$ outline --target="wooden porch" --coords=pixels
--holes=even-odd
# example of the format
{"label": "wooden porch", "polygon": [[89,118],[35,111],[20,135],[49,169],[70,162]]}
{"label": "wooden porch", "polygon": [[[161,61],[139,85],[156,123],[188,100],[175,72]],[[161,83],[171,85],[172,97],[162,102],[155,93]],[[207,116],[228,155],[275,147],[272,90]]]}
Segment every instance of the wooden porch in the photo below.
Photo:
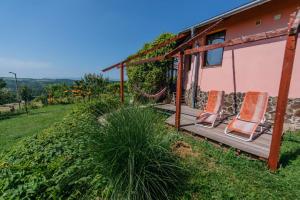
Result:
{"label": "wooden porch", "polygon": [[[216,128],[211,129],[199,126],[194,124],[195,118],[200,111],[201,110],[194,109],[184,105],[181,106],[180,129],[186,131],[190,133],[213,141],[219,144],[225,145],[259,158],[262,159],[267,160],[269,157],[270,148],[272,137],[271,133],[266,132],[258,136],[254,141],[250,142],[245,142],[228,136],[224,134],[224,130],[230,118],[221,122]],[[161,104],[154,107],[164,112],[170,113],[171,115],[166,121],[166,123],[172,126],[175,126],[175,118],[176,106],[171,104]]]}

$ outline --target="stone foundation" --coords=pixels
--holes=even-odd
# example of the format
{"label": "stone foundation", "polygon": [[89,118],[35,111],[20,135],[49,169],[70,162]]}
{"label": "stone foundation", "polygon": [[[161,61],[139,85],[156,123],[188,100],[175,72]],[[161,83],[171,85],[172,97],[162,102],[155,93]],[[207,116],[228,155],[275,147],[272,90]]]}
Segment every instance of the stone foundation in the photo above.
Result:
{"label": "stone foundation", "polygon": [[[300,130],[300,98],[296,98],[294,99],[289,99],[286,114],[285,121],[285,125],[286,129],[299,130]],[[223,110],[224,110],[225,114],[230,115],[236,115],[240,109],[245,94],[237,92],[235,96],[234,93],[226,94],[225,93],[225,98]],[[266,116],[267,121],[274,124],[275,110],[276,112],[277,97],[269,97],[269,101]],[[205,107],[207,100],[208,96],[208,92],[203,92],[198,89],[197,91],[196,102],[196,108],[203,110]],[[191,105],[192,99],[192,93],[191,89],[185,91],[185,103],[189,106],[193,106]]]}

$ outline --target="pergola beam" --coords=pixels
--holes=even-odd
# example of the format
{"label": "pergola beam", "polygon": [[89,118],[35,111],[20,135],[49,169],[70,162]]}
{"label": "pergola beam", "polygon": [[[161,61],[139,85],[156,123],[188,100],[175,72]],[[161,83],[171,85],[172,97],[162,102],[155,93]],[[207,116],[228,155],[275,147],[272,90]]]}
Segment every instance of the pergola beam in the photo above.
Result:
{"label": "pergola beam", "polygon": [[190,39],[177,47],[176,48],[165,55],[151,58],[145,59],[138,61],[131,62],[132,60],[152,52],[167,45],[171,44],[171,43],[184,38],[185,37],[187,37],[187,34],[180,34],[170,39],[155,46],[154,47],[139,53],[123,61],[106,68],[101,71],[105,72],[108,71],[121,65],[121,63],[125,63],[128,65],[126,66],[132,65],[136,65],[143,64],[148,62],[152,62],[161,61],[165,59],[169,59],[174,56],[180,51],[184,48],[188,47],[188,46],[193,44],[196,40],[204,36],[209,32],[213,30],[218,25],[224,20],[220,19],[212,25],[207,28]]}
{"label": "pergola beam", "polygon": [[185,36],[186,38],[188,34],[179,34],[165,41],[160,43],[149,49],[141,52],[135,55],[131,56],[131,57],[113,65],[106,68],[102,70],[102,72],[106,72],[115,68],[120,67],[122,63],[126,63],[126,64],[133,60],[137,58],[145,55],[154,51],[170,44],[184,38]]}
{"label": "pergola beam", "polygon": [[256,34],[245,36],[229,40],[226,41],[222,43],[215,44],[204,46],[199,47],[191,49],[185,50],[185,54],[188,55],[203,52],[219,48],[229,47],[252,42],[257,42],[257,41],[269,39],[278,37],[283,36],[288,34],[288,28],[283,28],[281,29],[274,30],[272,31],[264,32]]}
{"label": "pergola beam", "polygon": [[[226,42],[221,43],[204,46],[186,50],[184,52],[185,55],[188,55],[207,51],[219,48],[221,48],[239,45],[258,41],[263,40],[274,38],[287,35],[288,33],[288,28],[283,28],[275,30],[274,30],[246,36],[241,37],[225,41]],[[166,59],[167,55],[163,56],[159,56],[138,61],[128,63],[128,65],[137,65],[151,62],[162,61]]]}
{"label": "pergola beam", "polygon": [[224,19],[221,19],[219,20],[201,32],[200,32],[187,41],[177,47],[176,48],[165,55],[166,58],[170,58],[177,54],[181,51],[193,44],[194,42],[202,37],[204,37],[207,33],[211,31],[219,25],[223,20]]}
{"label": "pergola beam", "polygon": [[156,57],[150,58],[137,61],[127,63],[127,66],[135,65],[139,65],[141,64],[155,62],[164,60],[166,58],[163,56],[158,56]]}
{"label": "pergola beam", "polygon": [[[213,30],[217,25],[223,21],[223,19],[220,19],[212,25],[203,31],[197,34],[193,37],[187,41],[177,47],[176,48],[165,55],[163,56],[159,56],[151,58],[145,59],[139,61],[128,63],[128,65],[137,65],[146,63],[151,62],[161,61],[165,59],[169,59],[175,56],[184,48],[188,47],[188,46],[193,44],[196,40],[206,35],[208,32]],[[163,44],[162,46],[159,47],[163,47]],[[139,56],[134,57],[135,58]]]}
{"label": "pergola beam", "polygon": [[293,68],[294,61],[296,52],[297,41],[299,33],[300,25],[300,9],[295,15],[294,15],[290,21],[289,26],[290,27],[285,50],[280,83],[277,103],[275,115],[274,126],[272,136],[269,159],[268,160],[268,164],[269,168],[273,171],[277,170],[280,156],[280,149],[282,138],[283,128],[286,111],[291,80]]}
{"label": "pergola beam", "polygon": [[[183,54],[188,55],[203,52],[219,48],[229,47],[252,42],[257,42],[257,41],[269,39],[287,35],[288,33],[288,28],[281,28],[283,29],[279,29],[260,33],[241,37],[225,41],[226,42],[211,45],[203,46],[191,49],[185,50]],[[127,63],[129,65],[137,65],[151,62],[162,61],[166,59],[168,54],[164,56],[159,56],[155,57]]]}
{"label": "pergola beam", "polygon": [[156,50],[166,46],[178,40],[182,39],[188,35],[189,34],[181,34],[177,35],[165,41],[160,43],[149,49],[141,52],[137,54],[132,56],[127,60],[125,61],[128,62],[139,57],[143,56]]}
{"label": "pergola beam", "polygon": [[121,66],[122,63],[124,63],[124,61],[117,63],[102,70],[102,72],[106,72],[111,70],[117,67]]}

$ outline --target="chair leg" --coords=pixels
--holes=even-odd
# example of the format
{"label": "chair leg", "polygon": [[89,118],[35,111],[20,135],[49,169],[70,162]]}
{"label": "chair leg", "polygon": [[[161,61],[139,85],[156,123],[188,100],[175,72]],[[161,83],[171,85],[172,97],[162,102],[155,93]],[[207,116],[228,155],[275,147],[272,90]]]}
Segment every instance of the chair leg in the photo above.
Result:
{"label": "chair leg", "polygon": [[211,125],[211,126],[204,125],[199,123],[195,122],[195,125],[198,126],[208,128],[214,128],[214,121]]}
{"label": "chair leg", "polygon": [[211,123],[211,126],[204,125],[197,122],[197,120],[195,120],[194,124],[197,126],[205,127],[206,128],[211,128],[209,129],[213,128],[214,128],[214,127],[216,120],[218,117]]}
{"label": "chair leg", "polygon": [[239,139],[243,141],[248,142],[252,141],[254,133],[251,134],[249,138],[246,138],[238,136],[234,134],[229,133],[232,132],[228,130],[228,126],[227,126],[224,131],[225,135],[238,139]]}

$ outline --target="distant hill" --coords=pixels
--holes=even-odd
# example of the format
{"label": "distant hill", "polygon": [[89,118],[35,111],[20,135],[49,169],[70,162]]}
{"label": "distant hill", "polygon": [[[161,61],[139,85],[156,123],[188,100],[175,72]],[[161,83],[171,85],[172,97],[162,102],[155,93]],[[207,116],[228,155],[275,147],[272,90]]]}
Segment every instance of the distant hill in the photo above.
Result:
{"label": "distant hill", "polygon": [[[51,84],[59,84],[64,83],[67,85],[73,85],[73,84],[75,80],[67,79],[41,79],[23,78],[18,78],[18,82],[19,86],[25,85],[29,87],[33,90],[33,95],[36,96],[40,95],[43,91],[44,87]],[[15,83],[15,79],[10,77],[0,77],[0,79],[3,79],[7,84],[7,88],[15,92],[16,88]]]}

